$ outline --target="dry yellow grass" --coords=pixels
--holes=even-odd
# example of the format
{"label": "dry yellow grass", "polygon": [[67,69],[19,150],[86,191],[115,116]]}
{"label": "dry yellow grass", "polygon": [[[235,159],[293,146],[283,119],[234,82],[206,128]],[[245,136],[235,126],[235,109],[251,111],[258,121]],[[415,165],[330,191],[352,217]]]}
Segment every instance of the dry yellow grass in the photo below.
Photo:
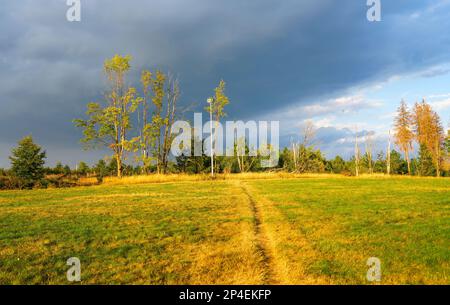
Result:
{"label": "dry yellow grass", "polygon": [[[243,180],[266,179],[285,179],[308,178],[318,178],[363,179],[393,179],[437,179],[434,177],[399,176],[380,174],[363,174],[358,177],[346,176],[337,174],[319,173],[307,173],[301,174],[282,172],[262,172],[258,173],[248,173],[226,174],[216,174],[214,180]],[[113,177],[105,177],[103,181],[103,185],[126,185],[152,183],[187,182],[204,181],[213,180],[209,174],[165,174],[152,174],[148,175],[125,176],[121,178]],[[90,177],[86,178],[79,178],[79,186],[87,186],[97,184],[97,179],[94,177]]]}

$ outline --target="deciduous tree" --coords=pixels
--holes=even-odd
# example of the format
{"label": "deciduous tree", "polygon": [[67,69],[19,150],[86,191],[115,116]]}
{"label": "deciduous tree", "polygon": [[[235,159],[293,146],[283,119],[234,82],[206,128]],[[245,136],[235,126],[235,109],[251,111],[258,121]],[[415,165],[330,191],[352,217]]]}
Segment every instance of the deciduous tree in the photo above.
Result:
{"label": "deciduous tree", "polygon": [[[211,102],[205,109],[208,113],[212,111],[212,115],[216,125],[215,130],[219,129],[217,126],[219,123],[221,118],[225,117],[226,113],[224,110],[225,106],[229,104],[229,98],[226,96],[225,91],[226,84],[224,80],[220,80],[218,87],[214,88],[214,96],[210,98]],[[214,132],[214,142],[217,143],[217,132]],[[213,135],[210,136],[213,137]]]}
{"label": "deciduous tree", "polygon": [[78,119],[74,121],[76,126],[82,128],[84,137],[80,142],[84,143],[86,148],[94,147],[98,145],[102,145],[112,150],[117,164],[117,176],[122,178],[123,161],[128,151],[132,150],[133,145],[139,140],[139,137],[130,138],[128,133],[132,127],[131,122],[131,114],[135,112],[142,98],[137,97],[136,89],[127,85],[125,77],[130,68],[131,57],[115,55],[114,57],[105,61],[104,68],[110,87],[108,91],[105,95],[105,101],[103,104],[97,103],[89,103],[87,112],[88,120]]}
{"label": "deciduous tree", "polygon": [[431,155],[436,172],[436,176],[440,176],[440,172],[442,159],[442,152],[444,141],[444,131],[438,114],[434,112],[430,105],[423,100],[421,103],[417,103],[415,104],[413,116],[416,138],[419,144],[424,146]]}
{"label": "deciduous tree", "polygon": [[395,128],[394,135],[396,144],[404,154],[407,164],[408,170],[408,174],[411,174],[410,153],[412,150],[412,143],[414,138],[414,134],[412,129],[413,119],[411,114],[404,100],[402,100],[400,105],[397,111],[397,115],[395,119]]}

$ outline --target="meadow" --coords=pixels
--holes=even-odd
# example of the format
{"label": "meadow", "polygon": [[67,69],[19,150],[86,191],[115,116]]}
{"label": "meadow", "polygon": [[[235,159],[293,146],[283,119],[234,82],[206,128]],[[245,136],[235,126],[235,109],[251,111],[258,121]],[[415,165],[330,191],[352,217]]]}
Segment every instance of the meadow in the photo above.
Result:
{"label": "meadow", "polygon": [[234,175],[212,180],[200,177],[135,178],[105,181],[103,185],[56,189],[0,192],[0,284],[68,284],[66,273],[69,267],[65,264],[69,257],[78,257],[81,262],[82,284],[371,284],[366,278],[368,257],[377,257],[381,262],[382,278],[380,284],[450,284],[450,179],[391,177],[364,177],[264,175]]}

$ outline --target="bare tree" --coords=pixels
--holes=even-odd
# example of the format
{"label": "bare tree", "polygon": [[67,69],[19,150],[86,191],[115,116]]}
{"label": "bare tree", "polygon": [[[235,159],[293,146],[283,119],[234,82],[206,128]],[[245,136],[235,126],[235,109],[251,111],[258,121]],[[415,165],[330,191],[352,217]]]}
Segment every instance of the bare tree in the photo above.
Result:
{"label": "bare tree", "polygon": [[355,152],[354,150],[355,156],[355,175],[358,176],[359,176],[359,157],[360,153],[358,143],[358,131],[356,126],[355,128]]}
{"label": "bare tree", "polygon": [[368,170],[371,175],[373,172],[373,133],[369,132],[365,137],[365,147],[368,165]]}
{"label": "bare tree", "polygon": [[[245,137],[244,137],[237,139],[236,137],[235,142],[235,154],[237,159],[239,170],[242,173],[249,172],[257,158],[252,156],[248,156],[247,153],[249,152],[249,148],[246,141]],[[238,151],[240,150],[239,148],[243,149],[243,151]]]}
{"label": "bare tree", "polygon": [[161,162],[161,168],[163,173],[166,173],[168,165],[168,159],[170,150],[170,146],[172,142],[173,137],[170,130],[175,120],[177,108],[177,102],[180,95],[180,92],[178,79],[169,73],[168,75],[166,95],[166,114],[164,120],[163,142],[162,147],[160,158]]}
{"label": "bare tree", "polygon": [[310,151],[314,148],[314,142],[316,134],[316,129],[312,121],[308,120],[303,125],[301,129],[301,143],[293,143],[293,147],[294,163],[295,171],[300,172],[305,172],[308,167],[308,155]]}
{"label": "bare tree", "polygon": [[391,167],[391,132],[389,129],[388,144],[387,153],[386,157],[386,161],[387,175],[390,175]]}

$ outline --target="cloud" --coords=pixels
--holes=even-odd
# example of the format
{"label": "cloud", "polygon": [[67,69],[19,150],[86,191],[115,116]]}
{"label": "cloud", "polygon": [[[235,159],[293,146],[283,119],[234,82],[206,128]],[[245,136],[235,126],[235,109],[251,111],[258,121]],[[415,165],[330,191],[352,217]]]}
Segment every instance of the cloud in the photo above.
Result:
{"label": "cloud", "polygon": [[383,103],[379,101],[372,101],[366,100],[364,96],[359,95],[355,96],[341,97],[330,101],[304,106],[302,107],[304,112],[310,117],[314,117],[320,115],[335,113],[344,113],[357,112],[363,109],[367,109],[380,107]]}
{"label": "cloud", "polygon": [[[182,104],[199,103],[197,110],[201,110],[205,101],[221,78],[226,80],[231,103],[227,109],[230,119],[249,119],[279,113],[287,114],[286,122],[294,122],[297,116],[305,118],[297,109],[313,116],[327,116],[356,111],[362,108],[378,107],[354,96],[349,100],[336,101],[336,96],[347,96],[348,88],[381,83],[392,76],[424,70],[450,61],[450,38],[443,29],[450,28],[449,9],[442,0],[440,9],[431,9],[435,0],[404,0],[383,2],[383,22],[370,24],[366,19],[366,1],[299,0],[221,1],[197,0],[193,6],[193,1],[133,0],[128,1],[110,0],[82,1],[82,23],[68,23],[65,18],[67,7],[64,0],[3,0],[0,15],[0,127],[0,139],[10,145],[23,135],[31,133],[48,145],[76,147],[81,133],[73,127],[71,120],[84,114],[86,102],[100,99],[105,84],[102,75],[102,62],[116,53],[133,55],[133,70],[130,75],[130,83],[137,86],[140,68],[171,70],[179,75],[182,91]],[[0,165],[5,166],[7,153],[1,152]],[[287,135],[292,127],[285,124],[281,131]],[[415,19],[408,17],[415,12],[421,12],[420,17]],[[316,105],[310,101],[324,101]],[[292,114],[284,110],[292,108]]]}
{"label": "cloud", "polygon": [[420,76],[427,78],[432,78],[434,77],[448,74],[450,72],[450,68],[444,68],[438,67],[440,68],[433,68],[422,72]]}
{"label": "cloud", "polygon": [[261,117],[262,120],[280,121],[280,125],[283,133],[290,134],[297,132],[305,121],[312,121],[316,127],[329,127],[331,126],[342,129],[347,128],[354,129],[357,124],[360,128],[368,125],[364,122],[342,124],[334,122],[338,117],[341,118],[347,116],[356,114],[361,111],[373,109],[381,107],[383,104],[381,101],[371,100],[362,95],[345,96],[318,102],[306,104],[300,103],[294,106],[289,106]]}
{"label": "cloud", "polygon": [[447,99],[430,102],[430,104],[436,112],[437,111],[441,111],[445,109],[449,109],[450,107],[450,98]]}

